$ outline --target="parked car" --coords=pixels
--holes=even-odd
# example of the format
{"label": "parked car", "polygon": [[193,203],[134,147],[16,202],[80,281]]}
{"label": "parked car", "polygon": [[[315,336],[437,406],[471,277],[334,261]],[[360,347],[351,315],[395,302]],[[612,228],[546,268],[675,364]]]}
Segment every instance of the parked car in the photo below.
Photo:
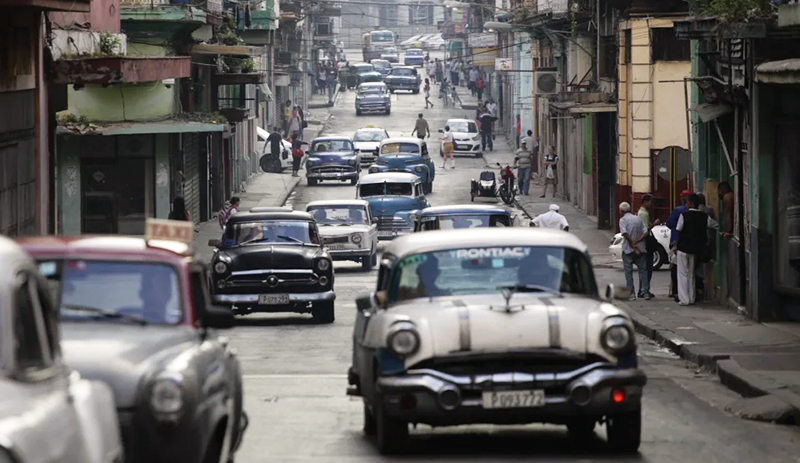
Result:
{"label": "parked car", "polygon": [[442,36],[442,34],[436,34],[427,38],[422,41],[422,48],[429,50],[436,50],[445,51],[447,42]]}
{"label": "parked car", "polygon": [[21,244],[38,261],[40,273],[48,280],[53,299],[58,305],[65,361],[88,379],[107,382],[113,391],[127,462],[200,462],[232,460],[247,427],[247,417],[243,409],[242,371],[234,350],[215,331],[233,327],[234,318],[229,308],[212,305],[207,286],[209,279],[205,265],[195,261],[189,244],[195,232],[191,222],[150,219],[146,223],[147,237],[102,236],[98,237],[42,237],[21,239]]}
{"label": "parked car", "polygon": [[352,72],[357,76],[364,73],[376,71],[375,67],[369,63],[357,63],[352,65],[351,64]]}
{"label": "parked car", "polygon": [[215,248],[211,263],[212,272],[213,299],[215,303],[231,306],[235,314],[242,315],[254,312],[280,312],[311,313],[315,321],[322,323],[331,323],[335,320],[334,305],[335,299],[332,257],[322,245],[317,225],[313,217],[305,212],[293,211],[289,212],[241,212],[231,216],[224,228],[221,240],[209,240],[208,244]]}
{"label": "parked car", "polygon": [[388,115],[391,113],[391,96],[386,85],[382,82],[372,82],[368,83],[363,83],[358,86],[355,101],[356,116],[359,116],[365,113],[370,113],[379,112]]}
{"label": "parked car", "polygon": [[[449,119],[445,125],[449,127],[455,141],[453,153],[461,155],[473,155],[477,157],[482,157],[482,152],[481,135],[479,132],[477,124],[474,120],[464,119]],[[440,145],[440,156],[443,157],[443,153]],[[439,133],[444,133],[444,129],[439,129]]]}
{"label": "parked car", "polygon": [[413,47],[413,44],[421,39],[424,35],[423,34],[419,34],[411,37],[399,43],[401,49],[407,49]]}
{"label": "parked car", "polygon": [[282,149],[278,158],[273,158],[271,148],[267,143],[269,132],[259,127],[256,127],[257,135],[257,151],[260,157],[259,161],[261,167],[264,172],[279,173],[288,168],[292,168],[292,147],[290,142],[286,139],[282,139]]}
{"label": "parked car", "polygon": [[312,141],[305,166],[308,185],[313,186],[319,182],[328,181],[350,181],[354,186],[359,177],[361,167],[359,159],[350,137],[318,137]]}
{"label": "parked car", "polygon": [[348,260],[361,263],[363,271],[370,271],[377,263],[378,242],[377,231],[377,220],[373,220],[367,201],[359,200],[324,200],[311,202],[306,206],[306,211],[313,216],[318,225],[323,244],[328,250],[334,260]]}
{"label": "parked car", "polygon": [[3,341],[0,345],[0,388],[3,392],[0,401],[0,461],[9,463],[52,462],[122,463],[124,455],[113,393],[107,383],[83,378],[64,363],[58,319],[58,311],[48,293],[48,283],[38,272],[37,264],[20,246],[7,238],[0,236],[0,314],[0,337]]}
{"label": "parked car", "polygon": [[387,138],[381,141],[379,147],[379,154],[374,164],[368,169],[370,174],[382,172],[408,172],[418,176],[423,186],[423,190],[426,195],[433,191],[433,182],[435,178],[435,167],[433,162],[430,158],[426,143],[421,139],[414,137],[398,137],[396,138]]}
{"label": "parked car", "polygon": [[405,53],[404,64],[407,66],[424,66],[424,57],[423,50],[416,48],[410,48]]}
{"label": "parked car", "polygon": [[391,64],[389,61],[381,59],[372,59],[371,62],[375,69],[377,71],[384,77],[389,74],[392,68]]}
{"label": "parked car", "polygon": [[[669,250],[671,231],[666,225],[658,225],[653,228],[651,232],[658,242],[659,247],[653,256],[653,270],[659,270],[662,266],[671,264]],[[612,240],[608,250],[616,259],[622,259],[622,248],[623,238],[621,234],[617,233]]]}
{"label": "parked car", "polygon": [[415,233],[392,242],[383,253],[375,292],[358,298],[348,394],[364,398],[364,433],[375,436],[380,453],[388,454],[402,450],[407,443],[409,423],[437,426],[544,423],[565,424],[570,434],[581,440],[592,439],[597,422],[605,423],[608,443],[617,452],[634,453],[639,449],[642,423],[641,399],[647,376],[638,366],[634,326],[626,312],[612,305],[615,289],[610,284],[601,300],[586,245],[569,232],[511,228],[490,230],[472,229]]}
{"label": "parked car", "polygon": [[399,62],[399,56],[398,51],[396,47],[386,47],[381,50],[380,59],[385,60],[390,62]]}
{"label": "parked car", "polygon": [[430,205],[425,197],[419,177],[413,174],[396,172],[388,173],[369,174],[360,179],[357,186],[357,196],[369,203],[371,215],[377,219],[377,232],[379,240],[390,240],[413,231],[413,224],[409,216],[411,212],[429,207]]}
{"label": "parked car", "polygon": [[362,167],[371,165],[378,156],[380,143],[384,139],[389,138],[388,132],[382,128],[377,128],[371,125],[366,126],[357,130],[353,136],[352,139]]}
{"label": "parked car", "polygon": [[366,72],[358,74],[357,78],[357,82],[359,85],[365,83],[382,83],[384,80],[384,76],[380,72],[376,71],[372,71],[370,72]]}
{"label": "parked car", "polygon": [[398,90],[408,90],[417,95],[420,92],[421,78],[419,74],[415,68],[406,66],[394,68],[384,80],[388,87],[389,91],[393,93]]}
{"label": "parked car", "polygon": [[508,210],[498,206],[486,205],[447,205],[432,207],[410,214],[415,225],[414,232],[468,228],[501,227],[512,227],[515,223],[515,219]]}

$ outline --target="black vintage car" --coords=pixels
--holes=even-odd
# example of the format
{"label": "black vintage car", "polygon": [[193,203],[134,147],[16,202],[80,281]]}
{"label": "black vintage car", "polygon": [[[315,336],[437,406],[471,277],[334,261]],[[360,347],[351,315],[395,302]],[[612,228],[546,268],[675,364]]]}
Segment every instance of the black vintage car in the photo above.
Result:
{"label": "black vintage car", "polygon": [[221,240],[210,240],[208,244],[217,248],[211,261],[213,296],[214,303],[232,306],[234,314],[246,314],[254,312],[282,312],[311,313],[315,320],[321,323],[332,323],[334,319],[334,275],[331,256],[322,246],[316,223],[310,214],[297,211],[275,212],[245,212],[232,215],[226,224]]}

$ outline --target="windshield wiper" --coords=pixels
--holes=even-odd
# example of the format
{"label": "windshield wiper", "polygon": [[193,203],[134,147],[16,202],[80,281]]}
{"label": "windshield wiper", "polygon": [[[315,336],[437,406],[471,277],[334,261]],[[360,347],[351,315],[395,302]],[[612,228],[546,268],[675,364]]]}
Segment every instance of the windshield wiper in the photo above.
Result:
{"label": "windshield wiper", "polygon": [[70,310],[94,314],[104,318],[121,319],[134,322],[143,326],[149,324],[147,320],[141,317],[112,311],[100,308],[90,306],[66,304],[61,307]]}
{"label": "windshield wiper", "polygon": [[496,288],[499,290],[511,290],[517,292],[544,292],[552,294],[558,297],[561,297],[561,293],[545,286],[539,285],[501,285]]}
{"label": "windshield wiper", "polygon": [[291,237],[283,235],[278,235],[275,237],[282,239],[286,241],[290,241],[302,244],[307,244],[301,240]]}

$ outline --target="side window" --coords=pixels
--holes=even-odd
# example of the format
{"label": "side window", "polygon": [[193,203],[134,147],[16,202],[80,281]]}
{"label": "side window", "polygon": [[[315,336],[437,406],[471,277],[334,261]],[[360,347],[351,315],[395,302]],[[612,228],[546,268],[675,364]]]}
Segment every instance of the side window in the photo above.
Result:
{"label": "side window", "polygon": [[43,318],[46,334],[48,352],[51,360],[55,361],[60,355],[60,349],[58,331],[58,319],[59,317],[57,308],[59,301],[54,298],[52,291],[48,291],[48,280],[40,279],[37,285],[38,298],[42,309]]}
{"label": "side window", "polygon": [[18,284],[15,290],[14,312],[15,352],[15,357],[18,369],[22,371],[35,371],[46,368],[51,364],[45,326],[39,301],[37,286],[33,278],[23,273],[18,280]]}

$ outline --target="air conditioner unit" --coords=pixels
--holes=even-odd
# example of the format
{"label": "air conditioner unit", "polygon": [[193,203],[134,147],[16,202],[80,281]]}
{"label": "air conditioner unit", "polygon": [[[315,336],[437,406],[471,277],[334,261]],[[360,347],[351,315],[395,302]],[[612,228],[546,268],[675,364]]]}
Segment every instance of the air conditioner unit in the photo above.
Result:
{"label": "air conditioner unit", "polygon": [[559,92],[558,76],[558,72],[552,71],[537,71],[534,73],[535,91],[535,95],[545,95],[554,94]]}

